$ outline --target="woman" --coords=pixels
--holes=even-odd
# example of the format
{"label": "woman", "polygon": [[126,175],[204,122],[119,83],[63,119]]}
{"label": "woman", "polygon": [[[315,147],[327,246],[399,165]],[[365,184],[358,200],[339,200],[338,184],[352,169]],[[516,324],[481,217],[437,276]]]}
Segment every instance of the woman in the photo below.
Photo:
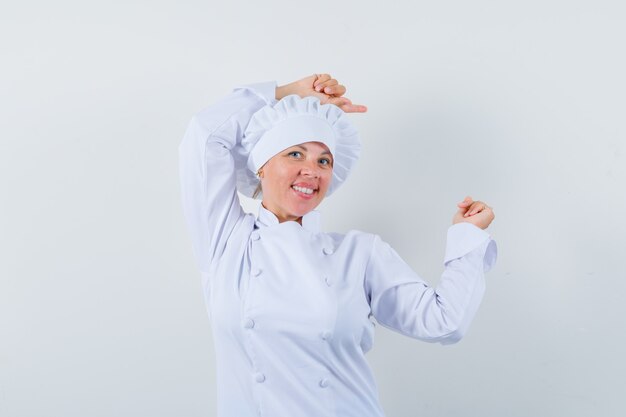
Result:
{"label": "woman", "polygon": [[[437,288],[430,288],[380,237],[354,230],[344,235],[319,231],[320,219],[315,207],[346,179],[361,150],[357,134],[344,112],[366,112],[343,96],[346,89],[326,73],[279,87],[271,82],[236,88],[231,95],[200,112],[191,122],[179,149],[183,205],[203,283],[208,313],[211,318],[217,358],[218,417],[383,416],[373,377],[364,356],[373,344],[373,316],[377,322],[405,335],[430,342],[453,343],[463,337],[484,293],[484,272],[494,264],[497,248],[485,230],[495,216],[487,204],[467,198],[459,204],[448,234],[444,272]],[[236,190],[248,195],[263,195],[258,217],[243,213]]]}

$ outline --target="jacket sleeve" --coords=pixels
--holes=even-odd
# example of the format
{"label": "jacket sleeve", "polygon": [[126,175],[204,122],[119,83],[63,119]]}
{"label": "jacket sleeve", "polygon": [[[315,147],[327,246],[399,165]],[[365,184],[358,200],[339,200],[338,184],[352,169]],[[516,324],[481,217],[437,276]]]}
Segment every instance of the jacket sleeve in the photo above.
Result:
{"label": "jacket sleeve", "polygon": [[485,289],[484,275],[494,264],[497,257],[497,249],[496,244],[485,231],[469,223],[465,222],[451,226],[448,230],[446,252],[442,277],[436,288],[432,288],[411,269],[389,245],[376,236],[374,240],[365,275],[365,289],[373,315],[380,324],[393,330],[411,337],[429,342],[439,342],[443,344],[450,344],[459,341],[468,329],[482,299]]}
{"label": "jacket sleeve", "polygon": [[183,211],[192,241],[194,255],[200,271],[207,272],[213,260],[220,256],[232,231],[245,215],[240,205],[236,189],[235,159],[234,155],[235,149],[240,143],[246,127],[254,113],[265,105],[275,104],[275,81],[238,87],[227,97],[204,109],[193,117],[179,146],[179,166]]}

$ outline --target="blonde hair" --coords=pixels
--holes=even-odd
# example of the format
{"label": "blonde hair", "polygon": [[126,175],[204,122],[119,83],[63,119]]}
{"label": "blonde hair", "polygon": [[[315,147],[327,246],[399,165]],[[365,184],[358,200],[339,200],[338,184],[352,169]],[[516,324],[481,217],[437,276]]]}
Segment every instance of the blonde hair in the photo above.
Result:
{"label": "blonde hair", "polygon": [[260,182],[259,183],[256,188],[252,196],[253,199],[256,199],[262,192],[262,186]]}
{"label": "blonde hair", "polygon": [[262,189],[261,178],[263,178],[263,168],[265,164],[260,168],[258,169],[256,175],[259,180],[259,182],[255,190],[252,195],[252,198],[255,199],[262,193]]}

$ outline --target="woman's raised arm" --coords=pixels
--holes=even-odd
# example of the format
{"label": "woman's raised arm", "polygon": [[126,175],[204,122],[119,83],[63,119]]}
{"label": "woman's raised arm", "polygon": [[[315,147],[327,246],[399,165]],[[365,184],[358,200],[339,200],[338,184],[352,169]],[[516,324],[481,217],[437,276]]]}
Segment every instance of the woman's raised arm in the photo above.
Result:
{"label": "woman's raised arm", "polygon": [[482,299],[485,289],[485,274],[495,263],[497,256],[497,246],[488,233],[470,222],[466,221],[455,224],[448,229],[447,242],[444,264],[445,268],[439,283],[436,287],[432,287],[412,270],[388,244],[375,237],[365,276],[365,289],[370,305],[372,313],[379,323],[405,335],[429,342],[439,342],[443,344],[455,343],[461,339],[468,329]]}
{"label": "woman's raised arm", "polygon": [[220,255],[231,232],[244,217],[236,189],[235,159],[233,153],[234,148],[240,143],[246,127],[254,113],[264,106],[275,102],[276,82],[268,82],[236,88],[232,93],[218,102],[204,109],[194,116],[189,125],[179,148],[179,164],[183,210],[191,237],[194,253],[199,269],[203,272],[207,272],[212,261]]}

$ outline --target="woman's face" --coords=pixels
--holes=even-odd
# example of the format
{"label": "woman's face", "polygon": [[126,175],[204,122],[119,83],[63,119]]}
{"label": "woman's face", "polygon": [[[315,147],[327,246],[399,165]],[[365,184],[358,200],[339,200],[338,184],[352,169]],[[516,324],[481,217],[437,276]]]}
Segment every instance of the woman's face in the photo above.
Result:
{"label": "woman's face", "polygon": [[302,216],[317,207],[324,197],[330,184],[332,177],[333,158],[326,145],[319,142],[307,142],[286,149],[271,158],[262,168],[262,176],[261,180],[263,195],[263,206],[275,214],[281,222],[292,220],[299,221]]}

